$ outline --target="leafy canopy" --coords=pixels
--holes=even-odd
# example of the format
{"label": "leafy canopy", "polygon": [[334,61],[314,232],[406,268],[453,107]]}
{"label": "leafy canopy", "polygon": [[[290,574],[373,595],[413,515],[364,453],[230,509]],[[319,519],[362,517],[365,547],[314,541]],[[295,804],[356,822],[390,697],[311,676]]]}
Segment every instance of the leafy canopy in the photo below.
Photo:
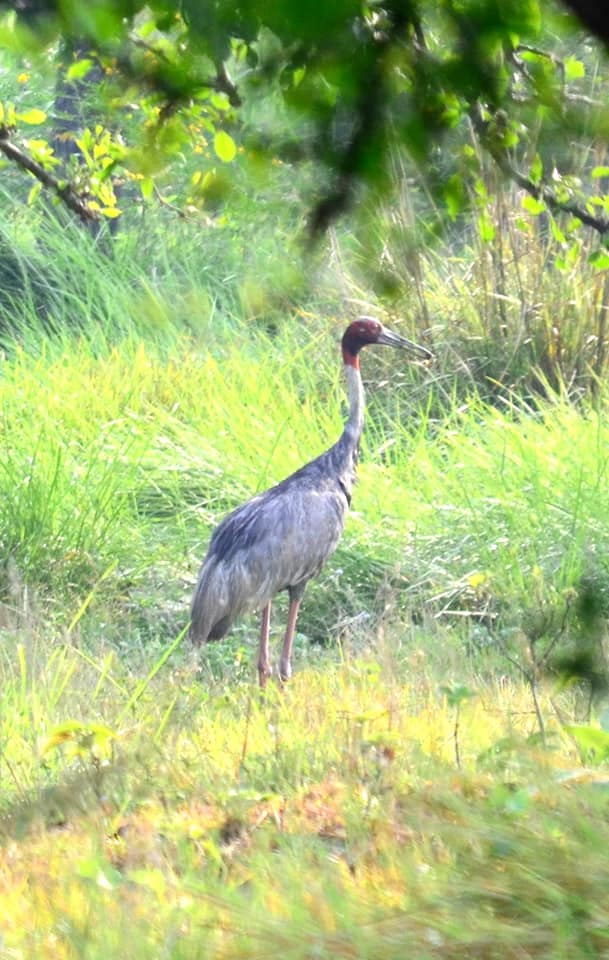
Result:
{"label": "leafy canopy", "polygon": [[[607,139],[597,50],[581,36],[577,23],[565,9],[531,0],[378,0],[338,0],[321,4],[314,0],[216,0],[212,2],[153,0],[90,0],[86,5],[72,0],[24,0],[2,16],[0,39],[21,56],[40,57],[58,48],[63,81],[77,89],[95,74],[96,89],[107,112],[107,121],[79,137],[78,146],[87,169],[86,184],[70,184],[90,215],[119,213],[113,188],[117,175],[138,180],[144,201],[151,199],[169,169],[187,155],[210,153],[213,162],[191,171],[177,198],[182,210],[214,209],[231,186],[225,168],[234,161],[240,148],[261,165],[273,158],[316,161],[322,172],[310,207],[310,230],[316,235],[351,204],[359,184],[381,192],[387,185],[387,155],[397,144],[428,177],[431,194],[440,198],[449,218],[456,218],[470,196],[485,154],[530,194],[529,207],[565,209],[603,234],[608,230],[605,195],[594,201],[573,177],[564,135]],[[40,112],[5,112],[1,145],[20,124],[40,121]],[[46,138],[33,148],[34,160],[49,172],[58,161]],[[58,176],[55,190],[63,201],[70,194]],[[466,140],[464,131],[473,130],[481,153]],[[594,78],[589,80],[589,63],[594,62]]]}

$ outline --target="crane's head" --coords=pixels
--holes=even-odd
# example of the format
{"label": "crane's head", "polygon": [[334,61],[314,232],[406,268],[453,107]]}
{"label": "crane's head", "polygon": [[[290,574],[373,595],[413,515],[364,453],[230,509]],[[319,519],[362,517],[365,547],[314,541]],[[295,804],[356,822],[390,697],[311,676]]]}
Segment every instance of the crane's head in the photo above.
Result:
{"label": "crane's head", "polygon": [[409,350],[422,359],[430,360],[433,355],[429,350],[385,328],[378,320],[366,316],[362,316],[350,324],[342,337],[342,349],[344,363],[358,369],[359,365],[358,352],[364,347],[371,344],[380,344]]}

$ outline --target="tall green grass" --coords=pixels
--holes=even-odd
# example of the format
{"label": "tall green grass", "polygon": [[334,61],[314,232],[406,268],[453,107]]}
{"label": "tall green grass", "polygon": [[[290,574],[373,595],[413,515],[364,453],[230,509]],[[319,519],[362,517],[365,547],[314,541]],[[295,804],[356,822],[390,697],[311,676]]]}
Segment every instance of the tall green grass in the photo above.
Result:
{"label": "tall green grass", "polygon": [[[295,317],[272,337],[231,320],[231,338],[199,344],[187,335],[177,335],[172,345],[125,339],[118,349],[93,350],[85,337],[58,341],[33,358],[24,348],[4,359],[1,383],[2,437],[0,522],[5,600],[20,582],[70,621],[89,595],[103,596],[118,620],[141,605],[147,617],[176,630],[186,614],[188,595],[213,525],[235,504],[274,483],[330,444],[340,434],[344,404],[336,346],[339,327],[324,337]],[[528,408],[515,401],[501,410],[473,397],[439,425],[423,408],[413,418],[408,385],[392,382],[402,360],[395,356],[374,357],[369,349],[362,366],[385,385],[372,386],[360,476],[344,542],[303,606],[302,633],[321,640],[352,619],[428,614],[478,623],[483,611],[512,623],[535,590],[547,598],[576,587],[583,574],[592,569],[604,580],[609,511],[606,492],[607,428],[602,407],[583,412],[561,395]],[[422,379],[433,393],[433,372],[421,371]]]}
{"label": "tall green grass", "polygon": [[[195,245],[192,224],[179,224],[164,241],[161,222],[134,224],[117,238],[112,256],[70,227],[42,219],[22,236],[23,213],[16,207],[4,230],[25,269],[10,298],[14,314],[6,319],[0,386],[1,434],[0,581],[7,610],[44,616],[57,626],[120,640],[133,630],[142,642],[173,635],[184,625],[192,585],[213,525],[234,505],[277,481],[333,442],[341,430],[344,407],[337,343],[347,315],[373,307],[372,294],[358,286],[335,238],[328,269],[278,315],[276,300],[256,305],[246,273],[231,273],[241,236],[237,220]],[[604,491],[606,431],[604,402],[572,407],[569,387],[543,380],[544,401],[522,399],[503,382],[491,398],[469,368],[462,380],[456,374],[449,340],[427,370],[388,351],[367,350],[362,360],[369,404],[359,483],[343,544],[324,573],[311,588],[300,619],[301,637],[321,640],[389,620],[435,619],[482,633],[489,644],[497,631],[517,629],[528,605],[560,605],[586,576],[605,589],[606,498]],[[456,269],[449,258],[433,272],[433,253],[418,277],[429,317],[460,309],[461,325],[454,337],[491,338],[495,314],[477,314],[473,327],[467,297],[451,297],[440,281],[449,274],[455,290],[476,299],[478,287],[463,288],[466,247]],[[254,260],[270,268],[276,258],[277,242],[262,231]],[[414,336],[426,334],[388,315],[385,319]],[[485,260],[470,258],[470,270],[483,273]],[[208,258],[214,242],[223,254]]]}

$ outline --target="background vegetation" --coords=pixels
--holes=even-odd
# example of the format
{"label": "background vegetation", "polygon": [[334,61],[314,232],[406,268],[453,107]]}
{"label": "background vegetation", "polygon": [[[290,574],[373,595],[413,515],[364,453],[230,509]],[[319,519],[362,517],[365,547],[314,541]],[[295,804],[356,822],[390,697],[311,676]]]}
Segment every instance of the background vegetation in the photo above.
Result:
{"label": "background vegetation", "polygon": [[[607,955],[606,797],[609,750],[605,660],[609,536],[605,212],[605,56],[558,8],[534,19],[535,5],[513,5],[513,17],[489,19],[476,49],[489,71],[461,76],[452,58],[474,56],[452,5],[422,5],[420,20],[394,25],[398,4],[362,8],[363,56],[378,48],[401,80],[387,85],[383,130],[365,128],[376,161],[344,170],[369,106],[340,95],[347,46],[336,46],[327,114],[314,96],[329,69],[329,48],[287,43],[291,30],[307,41],[305,20],[233,35],[227,57],[204,60],[192,5],[163,23],[156,2],[127,22],[121,4],[95,4],[88,26],[69,5],[23,3],[24,19],[6,14],[0,90],[6,150],[0,199],[0,843],[0,955],[10,957],[522,957],[587,957]],[[435,349],[430,367],[368,350],[361,361],[369,401],[360,477],[344,541],[302,604],[293,682],[260,698],[254,684],[255,616],[238,624],[231,637],[196,654],[183,641],[190,596],[211,529],[227,510],[324,449],[340,431],[345,408],[337,343],[346,321],[367,311]],[[443,62],[442,83],[421,88],[396,134],[405,56]],[[135,52],[110,45],[108,24],[135,29]],[[84,110],[74,130],[58,135],[59,120],[75,121],[66,93]],[[191,84],[195,65],[211,81],[199,99]],[[323,136],[350,102],[330,151]],[[189,53],[172,74],[176,45]],[[286,611],[280,601],[273,622],[278,634]]]}

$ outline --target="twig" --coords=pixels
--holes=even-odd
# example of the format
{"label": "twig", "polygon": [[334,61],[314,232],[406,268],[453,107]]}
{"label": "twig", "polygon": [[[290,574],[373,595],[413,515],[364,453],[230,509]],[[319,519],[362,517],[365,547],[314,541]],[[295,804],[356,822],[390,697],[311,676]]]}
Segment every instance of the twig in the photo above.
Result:
{"label": "twig", "polygon": [[6,157],[33,176],[46,187],[54,192],[69,209],[74,213],[85,223],[99,220],[99,215],[97,211],[91,209],[83,198],[76,193],[70,184],[59,180],[39,163],[14,144],[10,138],[10,130],[3,124],[0,128],[0,150]]}
{"label": "twig", "polygon": [[557,69],[561,76],[561,86],[564,88],[566,77],[566,71],[564,63],[561,58],[551,52],[525,44],[519,44],[517,48],[512,51],[511,58],[517,67],[522,70],[529,80],[533,82],[533,78],[525,61],[521,59],[518,55],[521,51],[531,53],[541,58],[549,60]]}
{"label": "twig", "polygon": [[238,107],[242,105],[242,100],[237,89],[227,72],[224,63],[220,62],[217,66],[217,74],[216,79],[208,82],[212,86],[219,92],[225,92],[232,107]]}
{"label": "twig", "polygon": [[531,179],[520,172],[504,157],[493,156],[502,170],[523,189],[536,199],[541,200],[554,210],[571,214],[588,226],[603,234],[609,231],[609,220],[602,217],[597,217],[590,213],[582,206],[573,200],[561,201],[550,188],[544,185],[534,183]]}
{"label": "twig", "polygon": [[[567,630],[569,620],[569,616],[571,608],[571,597],[567,596],[561,622],[559,627],[541,655],[536,661],[540,667],[545,667],[549,660],[551,654],[556,645],[563,637]],[[533,651],[531,641],[531,651]]]}
{"label": "twig", "polygon": [[537,679],[534,673],[532,671],[524,674],[527,678],[531,692],[538,725],[542,741],[544,748],[547,747],[547,742],[545,726],[537,694]]}
{"label": "twig", "polygon": [[188,220],[190,219],[184,210],[167,200],[165,198],[155,183],[153,186],[155,196],[159,203],[173,212],[181,219]]}
{"label": "twig", "polygon": [[520,661],[509,653],[505,644],[500,641],[500,646],[504,655],[508,661],[518,669],[528,684],[530,689],[537,721],[543,745],[547,747],[547,742],[545,726],[537,694],[537,681],[536,672],[538,665],[534,653],[533,647],[529,638],[529,653],[532,665],[530,669],[522,665]]}
{"label": "twig", "polygon": [[[226,94],[231,105],[236,108],[242,105],[242,100],[236,86],[230,78],[225,66],[221,61],[216,67],[217,72],[216,76],[207,78],[195,77],[191,85],[192,90],[206,87]],[[136,34],[130,33],[129,38],[133,45],[153,54],[159,60],[167,65],[173,65],[173,62],[163,49],[155,46]],[[157,78],[143,77],[135,70],[128,60],[122,58],[120,63],[125,72],[137,79],[145,79],[151,87],[157,86]],[[162,82],[158,81],[158,87],[162,87]]]}
{"label": "twig", "polygon": [[159,188],[154,183],[154,195],[160,204],[171,211],[179,218],[187,222],[203,222],[207,226],[214,226],[214,222],[212,218],[197,210],[197,216],[192,215],[186,210],[178,206],[165,198]]}

